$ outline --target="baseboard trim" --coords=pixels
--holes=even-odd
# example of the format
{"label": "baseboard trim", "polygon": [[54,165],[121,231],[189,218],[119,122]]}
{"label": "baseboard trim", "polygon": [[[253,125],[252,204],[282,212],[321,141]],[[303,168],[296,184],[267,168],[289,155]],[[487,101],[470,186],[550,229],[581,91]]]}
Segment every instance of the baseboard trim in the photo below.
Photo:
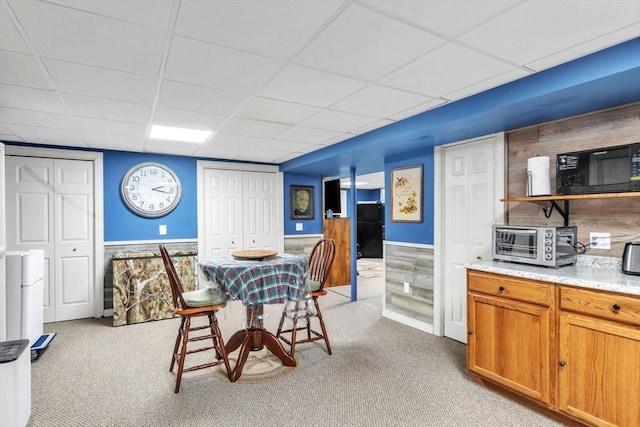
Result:
{"label": "baseboard trim", "polygon": [[422,331],[432,334],[434,334],[433,325],[413,319],[409,317],[384,309],[382,310],[382,316]]}

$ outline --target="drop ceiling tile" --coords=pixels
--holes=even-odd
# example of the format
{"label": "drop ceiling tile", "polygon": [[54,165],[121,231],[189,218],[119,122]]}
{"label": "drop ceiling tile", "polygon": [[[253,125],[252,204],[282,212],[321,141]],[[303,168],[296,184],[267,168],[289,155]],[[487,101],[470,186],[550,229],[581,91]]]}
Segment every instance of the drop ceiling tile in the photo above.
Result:
{"label": "drop ceiling tile", "polygon": [[24,142],[24,140],[20,137],[13,134],[0,132],[0,141],[5,141],[20,142]]}
{"label": "drop ceiling tile", "polygon": [[48,3],[31,1],[12,1],[11,6],[23,27],[29,35],[30,40],[40,56],[148,75],[157,75],[160,68],[166,33],[161,30],[123,22],[113,19]]}
{"label": "drop ceiling tile", "polygon": [[300,123],[302,126],[311,128],[327,130],[338,132],[350,132],[358,128],[368,125],[377,120],[376,118],[331,110],[324,110]]}
{"label": "drop ceiling tile", "polygon": [[365,86],[367,83],[353,79],[325,72],[294,65],[289,65],[260,92],[260,96],[315,106],[326,107],[338,101]]}
{"label": "drop ceiling tile", "polygon": [[247,150],[238,147],[220,146],[210,142],[195,150],[193,156],[209,158],[214,159],[220,159],[235,160],[242,152]]}
{"label": "drop ceiling tile", "polygon": [[5,107],[62,114],[66,114],[66,111],[60,99],[56,93],[52,91],[4,84],[0,84],[0,106]]}
{"label": "drop ceiling tile", "polygon": [[37,124],[35,125],[42,127],[47,127],[61,129],[76,129],[76,126],[69,116],[66,115],[44,112],[0,107],[0,120],[4,123],[8,124],[31,125]]}
{"label": "drop ceiling tile", "polygon": [[4,2],[0,2],[0,49],[29,54],[31,53],[28,47],[7,13],[7,7]]}
{"label": "drop ceiling tile", "polygon": [[596,38],[638,22],[640,15],[640,1],[616,1],[614,7],[609,0],[592,0],[590,1],[570,1],[554,2],[552,14],[546,1],[531,1],[525,2],[460,37],[460,41],[511,61],[518,64],[526,64],[551,55],[585,41]]}
{"label": "drop ceiling tile", "polygon": [[94,0],[90,1],[84,0],[47,0],[48,2],[113,18],[123,21],[155,27],[167,30],[171,13],[172,0],[134,1],[99,1]]}
{"label": "drop ceiling tile", "polygon": [[597,38],[548,56],[536,61],[526,64],[527,67],[536,71],[540,71],[575,59],[583,56],[589,54],[634,38],[640,37],[640,22]]}
{"label": "drop ceiling tile", "polygon": [[145,138],[141,137],[133,137],[118,135],[111,135],[99,133],[88,132],[82,131],[83,135],[88,142],[91,148],[127,151],[134,151],[141,152],[144,150]]}
{"label": "drop ceiling tile", "polygon": [[221,128],[220,133],[249,136],[261,138],[269,138],[279,134],[290,127],[290,125],[273,122],[239,118],[232,118]]}
{"label": "drop ceiling tile", "polygon": [[423,0],[419,1],[411,0],[392,1],[366,0],[367,4],[401,18],[450,37],[458,35],[472,28],[518,3],[518,0],[495,0],[491,1],[463,0]]}
{"label": "drop ceiling tile", "polygon": [[81,95],[69,94],[61,94],[72,116],[97,118],[106,120],[123,121],[135,123],[146,123],[150,120],[151,108],[149,105],[126,102],[109,99],[90,97]]}
{"label": "drop ceiling tile", "polygon": [[512,69],[504,73],[471,85],[456,91],[445,94],[444,98],[454,101],[476,94],[489,89],[494,88],[518,79],[526,76],[530,74],[523,70],[518,68]]}
{"label": "drop ceiling tile", "polygon": [[223,146],[236,148],[240,148],[244,150],[263,149],[270,149],[277,148],[277,145],[271,140],[267,138],[259,138],[247,136],[224,134],[218,134],[207,144],[213,144],[217,146]]}
{"label": "drop ceiling tile", "polygon": [[158,125],[203,130],[218,131],[219,129],[227,119],[227,117],[213,114],[207,114],[175,109],[160,107],[156,107],[153,117],[152,123]]}
{"label": "drop ceiling tile", "polygon": [[276,72],[283,65],[282,61],[269,58],[178,36],[174,36],[172,42],[164,76],[167,79],[243,93],[252,94],[264,85]]}
{"label": "drop ceiling tile", "polygon": [[53,89],[42,72],[42,69],[31,55],[8,51],[4,50],[0,50],[0,83],[6,83],[21,86],[44,89]]}
{"label": "drop ceiling tile", "polygon": [[444,46],[433,51],[381,80],[381,83],[395,87],[424,94],[436,98],[453,91],[495,76],[514,68],[512,66],[486,55],[454,43],[449,43]]}
{"label": "drop ceiling tile", "polygon": [[317,144],[340,135],[340,133],[325,130],[313,129],[300,126],[295,126],[278,135],[277,139],[282,140],[286,140],[299,142],[309,144]]}
{"label": "drop ceiling tile", "polygon": [[154,102],[157,83],[157,78],[149,77],[125,72],[44,58],[43,61],[58,90],[62,92],[140,103],[152,104]]}
{"label": "drop ceiling tile", "polygon": [[197,112],[229,116],[239,109],[247,100],[248,96],[237,93],[172,81],[164,80],[160,92],[157,105],[165,107]]}
{"label": "drop ceiling tile", "polygon": [[380,119],[382,120],[377,120],[365,126],[359,128],[353,129],[350,133],[357,135],[361,135],[376,129],[378,129],[393,123],[395,122],[394,120],[384,119]]}
{"label": "drop ceiling tile", "polygon": [[74,117],[78,127],[85,135],[89,132],[99,134],[106,134],[141,138],[145,138],[147,127],[147,125],[121,121],[107,120],[84,117]]}
{"label": "drop ceiling tile", "polygon": [[279,163],[279,160],[283,153],[276,152],[269,150],[252,150],[243,152],[234,160],[239,160],[249,162]]}
{"label": "drop ceiling tile", "polygon": [[439,45],[443,44],[445,40],[358,5],[351,5],[339,16],[295,58],[294,62],[312,67],[367,80],[376,80]]}
{"label": "drop ceiling tile", "polygon": [[291,124],[296,124],[322,110],[319,108],[277,100],[258,97],[252,97],[247,104],[238,112],[237,116],[247,118],[277,122]]}
{"label": "drop ceiling tile", "polygon": [[191,155],[202,146],[200,143],[190,143],[173,141],[159,140],[150,140],[146,143],[145,150],[146,152],[150,152],[166,154],[183,155]]}
{"label": "drop ceiling tile", "polygon": [[8,128],[7,129],[4,125],[0,124],[0,134],[11,134],[11,133]]}
{"label": "drop ceiling tile", "polygon": [[397,121],[410,117],[432,109],[439,106],[443,105],[449,102],[448,100],[440,98],[436,98],[427,102],[399,112],[400,113],[393,114],[390,118]]}
{"label": "drop ceiling tile", "polygon": [[287,1],[181,1],[175,31],[178,34],[276,58],[287,59],[301,47],[341,6],[343,1],[303,1],[299,2]]}
{"label": "drop ceiling tile", "polygon": [[[42,127],[19,125],[11,124],[13,125],[6,125],[11,132],[19,136],[25,141],[32,143],[38,143],[56,145],[80,147],[88,147],[81,132],[76,130],[58,129]],[[64,140],[64,144],[60,142]]]}
{"label": "drop ceiling tile", "polygon": [[430,100],[431,98],[425,96],[396,89],[375,85],[371,85],[356,93],[332,105],[331,108],[338,110],[361,114],[378,118],[387,118],[398,111],[406,109]]}

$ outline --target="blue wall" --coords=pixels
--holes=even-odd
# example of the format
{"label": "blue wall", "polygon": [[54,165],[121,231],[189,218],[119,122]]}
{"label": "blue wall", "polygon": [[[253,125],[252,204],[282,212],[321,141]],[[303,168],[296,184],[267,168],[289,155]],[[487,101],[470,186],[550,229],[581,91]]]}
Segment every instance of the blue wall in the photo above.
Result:
{"label": "blue wall", "polygon": [[[112,151],[104,151],[103,155],[104,167],[104,241],[115,241],[177,239],[192,239],[197,237],[197,159],[188,157]],[[176,172],[182,184],[182,195],[181,200],[175,209],[167,215],[154,219],[140,217],[129,210],[120,197],[120,183],[129,168],[138,163],[153,161],[160,162],[168,166]],[[167,235],[159,235],[160,224],[167,226]]]}
{"label": "blue wall", "polygon": [[[323,229],[322,184],[322,178],[319,176],[311,176],[307,175],[284,173],[284,234],[288,236],[293,235],[322,234]],[[313,201],[314,219],[301,219],[291,220],[291,185],[296,185],[313,186],[315,191]],[[297,232],[295,227],[296,223],[301,223],[304,229]]]}
{"label": "blue wall", "polygon": [[[434,237],[434,153],[433,148],[429,148],[428,151],[410,156],[407,156],[406,159],[390,161],[385,164],[385,177],[390,176],[393,168],[404,167],[423,164],[423,219],[422,223],[399,223],[391,221],[391,209],[385,209],[385,240],[391,241],[427,244],[433,244]],[[391,188],[385,190],[386,206],[391,206]]]}

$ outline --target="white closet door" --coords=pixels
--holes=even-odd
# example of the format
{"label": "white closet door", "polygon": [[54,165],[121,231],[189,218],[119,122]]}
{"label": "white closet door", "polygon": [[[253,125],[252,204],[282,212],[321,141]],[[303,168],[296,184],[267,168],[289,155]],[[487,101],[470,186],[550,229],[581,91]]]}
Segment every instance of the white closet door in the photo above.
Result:
{"label": "white closet door", "polygon": [[93,208],[93,164],[89,161],[12,156],[6,156],[7,223],[7,247],[12,250],[43,249],[45,253],[44,280],[44,322],[50,322],[92,317],[94,312]]}
{"label": "white closet door", "polygon": [[205,169],[203,194],[204,204],[204,235],[205,247],[205,257],[219,256],[243,249],[243,231],[242,220],[243,216],[242,187],[242,171],[237,171],[214,169]]}
{"label": "white closet door", "polygon": [[55,297],[56,311],[56,321],[61,321],[92,317],[94,312],[94,281],[93,232],[94,228],[93,193],[93,166],[91,161],[67,160],[56,159],[54,163],[55,181],[55,234],[55,271],[56,293]]}
{"label": "white closet door", "polygon": [[277,250],[278,244],[277,221],[276,217],[277,213],[277,208],[275,204],[277,199],[276,176],[274,173],[253,172],[243,172],[243,209],[244,249],[266,249]]}

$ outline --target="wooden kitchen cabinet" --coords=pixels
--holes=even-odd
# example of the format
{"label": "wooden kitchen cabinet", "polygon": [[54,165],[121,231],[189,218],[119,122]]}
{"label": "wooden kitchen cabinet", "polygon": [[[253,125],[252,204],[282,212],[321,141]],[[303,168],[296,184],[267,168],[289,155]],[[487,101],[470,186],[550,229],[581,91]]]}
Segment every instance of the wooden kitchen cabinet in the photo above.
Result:
{"label": "wooden kitchen cabinet", "polygon": [[469,269],[467,273],[468,283],[468,367],[475,379],[486,380],[504,389],[526,397],[545,409],[548,415],[590,426],[640,427],[640,296],[594,290],[508,276]]}
{"label": "wooden kitchen cabinet", "polygon": [[553,284],[525,279],[508,278],[500,275],[468,270],[468,370],[491,382],[505,386],[509,389],[549,407],[554,403],[552,367],[555,352],[554,317],[554,299]]}
{"label": "wooden kitchen cabinet", "polygon": [[560,313],[559,317],[558,410],[591,425],[636,427],[640,425],[640,298],[569,287],[560,286],[559,295]]}

